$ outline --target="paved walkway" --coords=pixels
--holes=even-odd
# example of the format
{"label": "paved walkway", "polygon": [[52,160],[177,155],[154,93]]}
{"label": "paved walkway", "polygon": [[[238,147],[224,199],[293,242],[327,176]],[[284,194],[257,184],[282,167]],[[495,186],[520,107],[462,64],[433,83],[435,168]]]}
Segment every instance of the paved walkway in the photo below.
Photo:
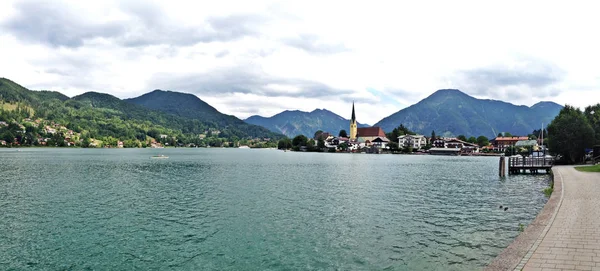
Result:
{"label": "paved walkway", "polygon": [[556,178],[562,177],[563,183],[563,198],[557,214],[548,231],[537,248],[527,262],[523,270],[600,270],[600,173],[591,173],[579,172],[572,167],[555,166],[553,170]]}

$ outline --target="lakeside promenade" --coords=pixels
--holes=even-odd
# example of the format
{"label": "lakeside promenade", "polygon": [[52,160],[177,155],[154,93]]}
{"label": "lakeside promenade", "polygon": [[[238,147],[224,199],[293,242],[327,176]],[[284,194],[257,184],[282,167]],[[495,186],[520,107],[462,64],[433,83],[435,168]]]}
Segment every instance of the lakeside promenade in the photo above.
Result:
{"label": "lakeside promenade", "polygon": [[544,208],[536,218],[520,236],[487,267],[486,270],[595,270],[600,270],[600,173],[579,172],[572,166],[557,166],[553,168],[555,184],[553,194]]}
{"label": "lakeside promenade", "polygon": [[600,270],[600,173],[579,172],[572,167],[560,166],[553,169],[556,178],[562,178],[563,190],[563,197],[557,213],[548,231],[524,266],[523,270]]}

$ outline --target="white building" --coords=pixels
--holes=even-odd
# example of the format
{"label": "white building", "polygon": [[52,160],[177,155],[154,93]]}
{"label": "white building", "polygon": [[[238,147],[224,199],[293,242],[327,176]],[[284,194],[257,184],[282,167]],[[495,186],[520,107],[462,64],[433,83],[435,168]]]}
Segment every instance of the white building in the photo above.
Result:
{"label": "white building", "polygon": [[378,137],[371,141],[371,145],[376,147],[380,149],[383,149],[387,148],[388,144],[389,144],[389,140],[385,137]]}
{"label": "white building", "polygon": [[399,148],[400,147],[411,147],[414,149],[420,149],[426,146],[427,144],[427,139],[422,135],[403,135],[398,137]]}

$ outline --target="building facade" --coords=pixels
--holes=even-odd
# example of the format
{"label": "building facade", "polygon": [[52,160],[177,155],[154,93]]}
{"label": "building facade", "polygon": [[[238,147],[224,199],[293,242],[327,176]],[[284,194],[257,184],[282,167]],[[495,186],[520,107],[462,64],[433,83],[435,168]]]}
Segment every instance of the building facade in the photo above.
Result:
{"label": "building facade", "polygon": [[411,147],[414,149],[420,149],[426,146],[427,144],[427,139],[422,135],[403,135],[398,137],[398,142],[400,147]]}
{"label": "building facade", "polygon": [[504,152],[508,147],[515,146],[518,141],[526,140],[530,139],[527,137],[520,137],[516,136],[514,137],[497,137],[489,142],[493,145],[494,149],[494,150]]}

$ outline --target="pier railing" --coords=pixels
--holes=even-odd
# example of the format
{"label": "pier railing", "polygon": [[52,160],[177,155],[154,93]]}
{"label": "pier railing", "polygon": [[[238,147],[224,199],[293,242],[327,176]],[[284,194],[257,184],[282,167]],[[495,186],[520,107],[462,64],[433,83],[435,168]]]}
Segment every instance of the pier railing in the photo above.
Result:
{"label": "pier railing", "polygon": [[554,164],[554,157],[528,157],[516,156],[512,156],[508,158],[508,167],[509,173],[513,174],[528,170],[532,173],[536,173],[540,170],[544,170],[549,171]]}

